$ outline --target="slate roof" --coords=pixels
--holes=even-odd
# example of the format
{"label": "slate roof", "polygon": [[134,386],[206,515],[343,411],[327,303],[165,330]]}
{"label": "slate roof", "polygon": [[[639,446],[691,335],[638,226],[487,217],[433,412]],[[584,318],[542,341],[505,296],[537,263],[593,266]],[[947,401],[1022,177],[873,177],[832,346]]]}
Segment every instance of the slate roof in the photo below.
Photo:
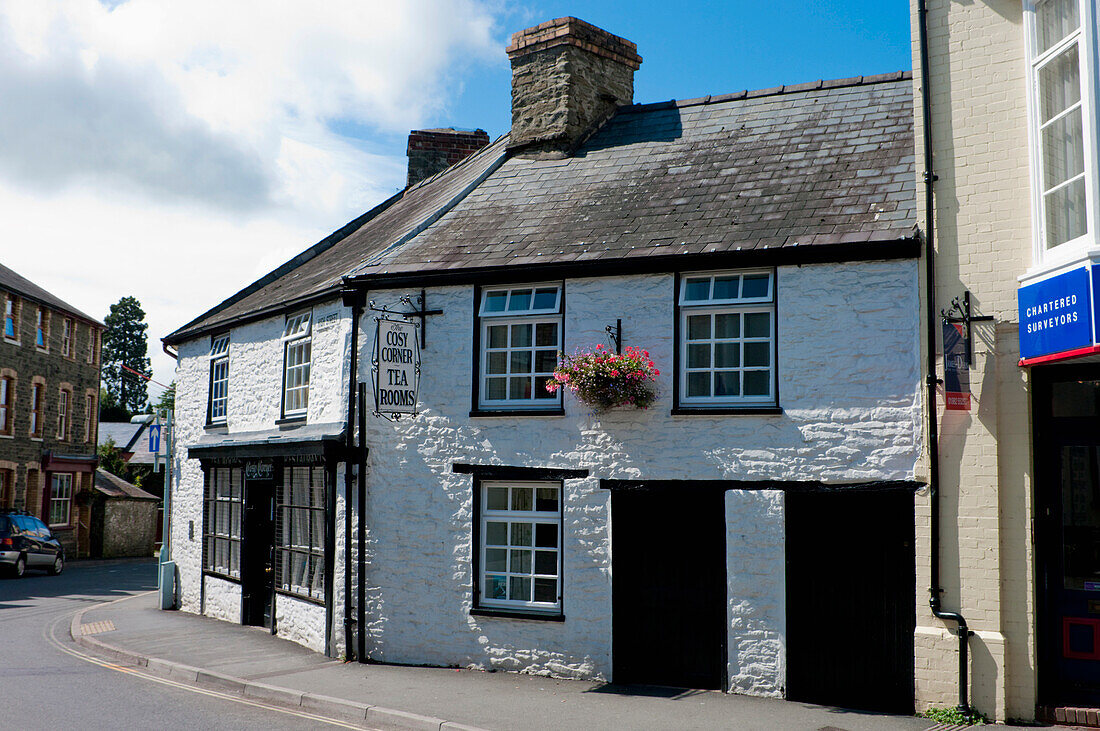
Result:
{"label": "slate roof", "polygon": [[134,424],[127,422],[99,422],[98,445],[102,446],[106,444],[107,440],[111,439],[120,451],[129,451],[134,441],[143,427],[143,424]]}
{"label": "slate roof", "polygon": [[0,289],[12,292],[26,299],[35,301],[56,310],[64,312],[75,316],[101,327],[105,327],[102,322],[86,314],[0,263]]}
{"label": "slate roof", "polygon": [[152,501],[160,501],[158,497],[103,469],[96,469],[94,484],[95,489],[109,498],[125,498]]}
{"label": "slate roof", "polygon": [[206,314],[165,339],[175,343],[231,320],[339,287],[342,276],[361,283],[410,276],[571,262],[609,264],[652,257],[751,252],[844,244],[868,246],[868,258],[891,242],[915,239],[916,207],[911,73],[902,72],[622,108],[570,158],[547,161],[506,154],[507,136],[446,171],[407,190],[297,268]]}

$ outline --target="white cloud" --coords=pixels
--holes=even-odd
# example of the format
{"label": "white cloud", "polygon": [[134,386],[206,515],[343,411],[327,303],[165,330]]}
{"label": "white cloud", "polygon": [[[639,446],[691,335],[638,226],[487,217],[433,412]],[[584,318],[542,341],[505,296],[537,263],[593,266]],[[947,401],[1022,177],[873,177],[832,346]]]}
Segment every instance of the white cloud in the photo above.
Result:
{"label": "white cloud", "polygon": [[158,339],[399,189],[404,184],[404,148],[392,149],[408,130],[427,125],[453,101],[457,80],[477,64],[505,63],[491,7],[481,0],[329,0],[325,2],[257,0],[0,0],[0,215],[0,261],[79,308],[101,318],[122,295],[136,295],[147,311],[156,379],[170,380],[171,361],[161,354]]}

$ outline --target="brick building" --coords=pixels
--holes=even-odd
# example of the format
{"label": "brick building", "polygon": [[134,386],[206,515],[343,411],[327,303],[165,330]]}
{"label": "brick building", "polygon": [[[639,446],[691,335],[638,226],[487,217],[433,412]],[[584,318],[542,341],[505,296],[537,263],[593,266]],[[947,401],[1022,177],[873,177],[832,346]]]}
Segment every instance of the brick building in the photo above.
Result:
{"label": "brick building", "polygon": [[97,461],[98,400],[100,377],[100,349],[104,325],[8,268],[0,264],[0,298],[4,306],[0,352],[0,507],[23,509],[46,521],[65,546],[70,558],[88,553],[89,504]]}

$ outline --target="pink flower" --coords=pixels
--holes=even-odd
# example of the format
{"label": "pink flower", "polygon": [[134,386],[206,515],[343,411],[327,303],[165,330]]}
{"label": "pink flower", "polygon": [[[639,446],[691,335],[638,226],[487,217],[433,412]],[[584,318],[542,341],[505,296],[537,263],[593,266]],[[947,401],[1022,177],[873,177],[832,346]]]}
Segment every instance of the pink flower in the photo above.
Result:
{"label": "pink flower", "polygon": [[619,371],[617,370],[612,370],[610,375],[613,377],[618,377],[619,375]]}

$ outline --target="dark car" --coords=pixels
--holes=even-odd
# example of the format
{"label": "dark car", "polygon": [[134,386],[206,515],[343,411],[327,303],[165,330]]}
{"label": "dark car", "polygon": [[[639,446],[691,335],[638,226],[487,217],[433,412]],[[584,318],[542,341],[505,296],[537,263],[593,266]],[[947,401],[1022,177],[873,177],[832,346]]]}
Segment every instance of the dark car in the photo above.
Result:
{"label": "dark car", "polygon": [[22,512],[0,511],[0,568],[15,577],[21,577],[27,569],[41,569],[52,575],[60,574],[63,570],[65,561],[64,551],[60,543],[53,535],[47,525],[34,516]]}

